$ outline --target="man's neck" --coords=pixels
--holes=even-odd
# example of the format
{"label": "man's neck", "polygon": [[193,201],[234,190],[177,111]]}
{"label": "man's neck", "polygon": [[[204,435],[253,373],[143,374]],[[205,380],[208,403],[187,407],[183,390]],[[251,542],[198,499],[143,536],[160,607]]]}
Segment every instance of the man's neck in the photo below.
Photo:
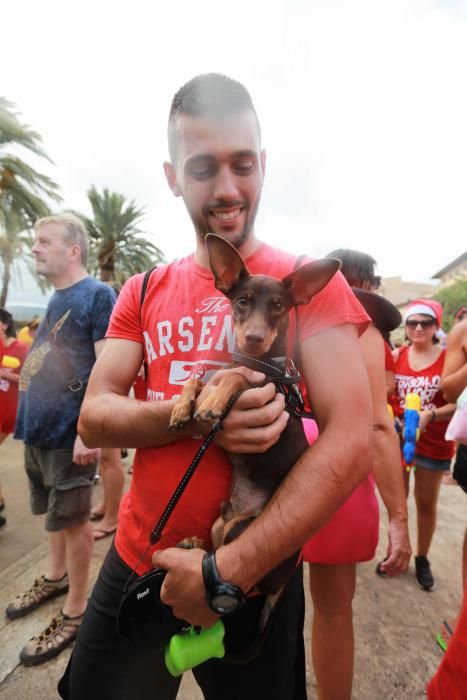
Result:
{"label": "man's neck", "polygon": [[[245,259],[252,255],[261,245],[261,241],[258,240],[252,232],[246,241],[237,249],[240,255]],[[205,242],[197,237],[197,244],[194,256],[195,262],[202,267],[209,269],[210,267],[209,262],[209,258]]]}
{"label": "man's neck", "polygon": [[72,270],[54,278],[48,278],[49,282],[53,285],[56,290],[62,290],[68,288],[72,286],[78,282],[86,278],[88,275],[87,271],[82,267],[76,270]]}

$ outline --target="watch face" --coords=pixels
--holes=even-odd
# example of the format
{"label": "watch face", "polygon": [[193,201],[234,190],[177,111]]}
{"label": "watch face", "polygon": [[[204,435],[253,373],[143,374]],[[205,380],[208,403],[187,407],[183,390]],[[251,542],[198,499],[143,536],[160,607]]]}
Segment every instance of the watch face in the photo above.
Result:
{"label": "watch face", "polygon": [[220,593],[212,596],[211,601],[211,605],[214,610],[220,614],[227,614],[236,610],[239,605],[239,599],[227,593]]}

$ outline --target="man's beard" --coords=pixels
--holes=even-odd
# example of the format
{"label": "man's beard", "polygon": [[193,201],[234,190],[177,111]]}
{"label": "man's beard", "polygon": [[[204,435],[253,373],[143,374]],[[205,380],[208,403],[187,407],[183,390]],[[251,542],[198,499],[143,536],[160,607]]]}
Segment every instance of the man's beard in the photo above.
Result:
{"label": "man's beard", "polygon": [[[247,213],[245,224],[242,230],[236,233],[221,232],[217,234],[224,237],[236,248],[240,248],[248,239],[253,229],[259,206],[260,200],[260,194],[256,200],[253,210],[242,204]],[[195,217],[187,207],[188,212],[193,224],[198,237],[203,241],[208,233],[215,233],[207,223],[207,215],[199,217]],[[211,207],[208,211],[216,207]]]}

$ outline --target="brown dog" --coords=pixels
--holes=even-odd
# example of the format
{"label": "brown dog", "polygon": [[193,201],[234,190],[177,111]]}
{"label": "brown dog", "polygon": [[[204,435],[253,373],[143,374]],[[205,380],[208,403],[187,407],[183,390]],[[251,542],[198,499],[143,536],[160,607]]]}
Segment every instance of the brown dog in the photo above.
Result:
{"label": "brown dog", "polygon": [[[323,289],[340,267],[339,261],[331,259],[313,261],[293,271],[282,280],[264,275],[251,275],[238,251],[220,235],[208,234],[206,240],[210,264],[215,280],[215,285],[230,301],[236,336],[236,351],[234,355],[234,365],[245,364],[265,373],[268,381],[291,376],[271,358],[286,360],[289,311],[295,306],[308,303],[314,295]],[[262,510],[278,486],[308,446],[301,420],[296,410],[292,410],[290,418],[278,442],[263,454],[229,454],[234,469],[230,502],[222,505],[221,516],[212,527],[212,542],[215,549],[237,537]],[[193,418],[214,425],[220,421],[232,396],[251,386],[242,373],[228,373],[213,391],[194,412],[196,399],[204,386],[199,379],[190,379],[185,383],[182,394],[173,409],[169,429],[173,430],[183,426]],[[277,592],[293,573],[299,555],[295,555],[277,567],[256,586],[263,593],[269,594]]]}

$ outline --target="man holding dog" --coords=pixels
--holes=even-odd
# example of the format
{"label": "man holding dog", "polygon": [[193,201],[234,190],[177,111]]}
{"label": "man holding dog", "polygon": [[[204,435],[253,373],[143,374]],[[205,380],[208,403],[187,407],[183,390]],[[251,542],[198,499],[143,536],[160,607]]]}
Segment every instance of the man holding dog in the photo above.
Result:
{"label": "man holding dog", "polygon": [[[159,541],[143,558],[151,531],[200,445],[199,435],[206,429],[195,421],[177,432],[168,432],[169,418],[182,385],[191,376],[207,379],[200,402],[225,374],[234,346],[228,301],[215,290],[205,243],[206,233],[218,233],[237,248],[251,273],[263,273],[282,279],[294,269],[296,257],[276,250],[255,238],[254,225],[262,188],[266,162],[256,113],[246,88],[225,76],[210,74],[191,79],[174,97],[169,118],[169,161],[163,165],[172,194],[183,199],[196,233],[195,254],[153,271],[142,303],[143,274],[132,278],[122,290],[109,326],[106,345],[93,373],[80,417],[80,432],[86,445],[137,447],[131,490],[122,503],[118,533],[99,576],[69,666],[58,687],[63,699],[146,698],[149,687],[153,696],[163,700],[175,699],[180,681],[167,673],[162,652],[149,645],[129,649],[118,636],[116,620],[123,590],[134,568],[139,575],[157,566],[167,571],[160,596],[176,617],[207,628],[217,620],[211,589],[207,592],[202,571],[203,556],[210,547],[210,527],[219,514],[222,501],[229,500],[230,468],[225,452],[262,453],[277,441],[288,419],[283,397],[271,383],[261,386],[264,374],[241,368],[254,388],[247,389],[237,401],[178,504]],[[317,443],[302,456],[261,515],[235,541],[216,550],[213,574],[218,591],[225,582],[230,596],[236,590],[247,595],[264,575],[295,552],[331,515],[369,471],[371,407],[367,377],[358,345],[358,333],[367,327],[368,319],[339,272],[321,293],[316,295],[299,316],[302,369],[321,435]],[[243,664],[215,659],[194,668],[193,673],[206,698],[305,700],[306,692],[303,640],[303,599],[302,572],[299,566],[279,601],[260,648]],[[254,595],[234,615],[225,618],[227,651],[243,651],[257,634],[248,611],[257,609],[262,598]],[[144,358],[147,368],[148,402],[131,401],[126,396]],[[204,546],[186,550],[174,546],[186,537],[196,537]],[[84,685],[83,678],[93,675],[92,690]]]}

